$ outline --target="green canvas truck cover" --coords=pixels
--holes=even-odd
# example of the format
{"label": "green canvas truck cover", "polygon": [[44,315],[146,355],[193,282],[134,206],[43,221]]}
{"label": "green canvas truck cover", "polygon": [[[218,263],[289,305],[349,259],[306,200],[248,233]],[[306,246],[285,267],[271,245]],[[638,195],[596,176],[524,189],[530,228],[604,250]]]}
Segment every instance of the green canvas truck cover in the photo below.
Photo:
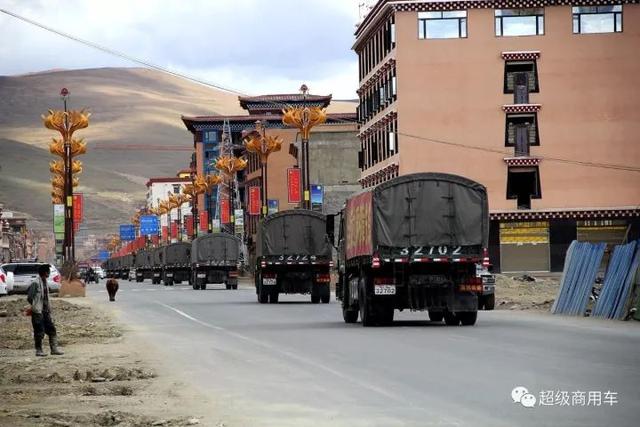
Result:
{"label": "green canvas truck cover", "polygon": [[257,250],[257,256],[290,255],[311,255],[331,257],[332,248],[326,236],[326,217],[322,214],[308,210],[288,210],[271,215],[265,218],[258,227]]}
{"label": "green canvas truck cover", "polygon": [[240,246],[240,239],[233,235],[226,233],[216,233],[205,235],[197,238],[192,242],[191,251],[191,264],[200,264],[213,261],[218,262],[224,261],[235,264],[239,260]]}

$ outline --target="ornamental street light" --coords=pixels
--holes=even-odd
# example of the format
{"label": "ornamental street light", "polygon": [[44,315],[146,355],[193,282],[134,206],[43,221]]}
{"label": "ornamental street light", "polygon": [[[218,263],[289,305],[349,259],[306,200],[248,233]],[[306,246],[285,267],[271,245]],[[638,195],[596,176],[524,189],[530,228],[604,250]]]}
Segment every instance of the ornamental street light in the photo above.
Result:
{"label": "ornamental street light", "polygon": [[[245,159],[236,157],[232,155],[224,155],[215,160],[215,168],[224,173],[229,178],[229,206],[232,211],[230,217],[233,218],[235,182],[235,175],[237,172],[245,169],[248,163]],[[231,219],[231,224],[235,223],[235,219]],[[233,229],[231,234],[234,234]]]}
{"label": "ornamental street light", "polygon": [[303,84],[300,89],[303,97],[303,107],[290,107],[283,109],[283,123],[288,126],[298,128],[301,134],[302,144],[302,172],[304,196],[303,199],[303,207],[310,210],[310,182],[309,159],[309,151],[308,146],[311,129],[315,126],[326,122],[327,113],[325,108],[317,107],[307,107],[306,102],[308,91],[308,87]]}
{"label": "ornamental street light", "polygon": [[265,125],[260,121],[256,121],[256,130],[248,134],[244,139],[244,145],[249,152],[259,155],[261,167],[261,199],[262,203],[261,212],[261,216],[265,217],[268,211],[267,202],[268,195],[267,176],[267,164],[269,155],[274,152],[280,151],[283,142],[282,138],[275,136],[267,136]]}
{"label": "ornamental street light", "polygon": [[73,134],[78,130],[88,128],[90,114],[84,110],[67,110],[67,99],[70,92],[64,87],[60,93],[64,106],[64,111],[55,110],[49,110],[47,114],[41,116],[45,127],[60,133],[61,138],[54,138],[49,147],[51,153],[60,157],[63,161],[50,163],[50,169],[54,175],[52,182],[53,187],[52,202],[57,203],[64,203],[65,217],[63,252],[65,263],[75,263],[75,252],[73,222],[73,192],[74,184],[78,186],[78,181],[74,176],[74,169],[78,173],[82,172],[81,162],[73,162],[73,158],[86,153],[86,144],[83,139],[74,139]]}

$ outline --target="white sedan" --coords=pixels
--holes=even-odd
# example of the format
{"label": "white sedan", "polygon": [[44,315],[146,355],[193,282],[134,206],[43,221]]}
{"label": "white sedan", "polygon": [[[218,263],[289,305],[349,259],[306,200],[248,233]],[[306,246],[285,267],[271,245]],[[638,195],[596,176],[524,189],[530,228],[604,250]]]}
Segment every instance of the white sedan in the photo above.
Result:
{"label": "white sedan", "polygon": [[8,295],[9,292],[12,291],[13,285],[13,274],[5,272],[5,270],[0,267],[0,296]]}
{"label": "white sedan", "polygon": [[[7,291],[10,293],[26,293],[32,282],[38,278],[38,268],[42,263],[28,262],[18,262],[16,263],[8,263],[0,266],[5,272],[12,273],[13,279],[13,287]],[[51,292],[58,292],[60,288],[61,276],[56,267],[50,264],[50,275],[48,281],[48,287]]]}

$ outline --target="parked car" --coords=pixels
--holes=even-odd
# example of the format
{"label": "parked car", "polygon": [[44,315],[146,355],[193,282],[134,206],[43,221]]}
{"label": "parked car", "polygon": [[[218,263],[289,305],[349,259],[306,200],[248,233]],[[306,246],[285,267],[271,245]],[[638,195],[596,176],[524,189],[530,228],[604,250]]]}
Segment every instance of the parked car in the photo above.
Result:
{"label": "parked car", "polygon": [[[0,266],[5,272],[13,274],[13,285],[10,293],[26,293],[32,282],[38,278],[38,267],[43,264],[34,262],[20,262],[18,263],[8,263]],[[61,276],[56,267],[50,264],[50,275],[48,281],[48,285],[50,292],[58,292],[60,288]]]}
{"label": "parked car", "polygon": [[98,266],[99,267],[94,267],[94,271],[99,275],[97,276],[101,279],[105,279],[106,278],[106,274],[102,267]]}
{"label": "parked car", "polygon": [[5,272],[4,269],[0,268],[0,296],[3,296],[8,295],[9,291],[9,286],[10,286],[8,282],[13,280],[12,273],[11,274],[11,278],[9,277],[9,273]]}

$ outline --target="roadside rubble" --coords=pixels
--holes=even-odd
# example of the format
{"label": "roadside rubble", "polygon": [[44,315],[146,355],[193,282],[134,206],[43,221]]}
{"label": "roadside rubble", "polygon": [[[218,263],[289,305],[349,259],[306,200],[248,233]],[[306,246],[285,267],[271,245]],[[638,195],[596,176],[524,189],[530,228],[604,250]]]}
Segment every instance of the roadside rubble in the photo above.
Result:
{"label": "roadside rubble", "polygon": [[500,274],[496,274],[496,309],[505,310],[528,310],[549,311],[556,297],[559,290],[559,279],[551,277],[537,278],[528,274],[512,277]]}
{"label": "roadside rubble", "polygon": [[64,356],[34,357],[30,319],[23,314],[27,299],[11,297],[0,299],[0,313],[7,313],[0,321],[0,394],[3,403],[0,412],[0,425],[20,427],[25,426],[185,426],[201,424],[201,416],[181,415],[181,408],[189,407],[180,401],[179,394],[151,368],[126,338],[122,329],[112,321],[108,315],[87,304],[77,304],[57,298],[52,299],[53,312],[61,343],[66,352]]}

